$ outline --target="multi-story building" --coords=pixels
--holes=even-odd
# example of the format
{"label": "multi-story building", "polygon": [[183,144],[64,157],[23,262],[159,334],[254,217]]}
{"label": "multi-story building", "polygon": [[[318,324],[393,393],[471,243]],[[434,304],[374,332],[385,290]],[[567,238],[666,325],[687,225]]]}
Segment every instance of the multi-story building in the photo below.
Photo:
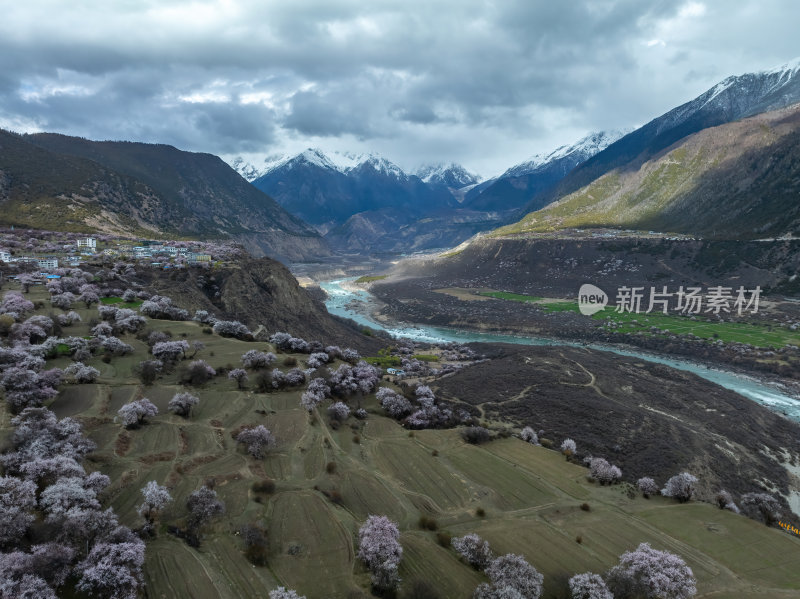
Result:
{"label": "multi-story building", "polygon": [[85,248],[96,249],[96,238],[86,237],[88,238],[82,238],[77,240],[77,248]]}
{"label": "multi-story building", "polygon": [[37,258],[36,260],[38,264],[39,269],[44,271],[53,270],[57,269],[59,265],[58,258],[47,257],[49,258]]}

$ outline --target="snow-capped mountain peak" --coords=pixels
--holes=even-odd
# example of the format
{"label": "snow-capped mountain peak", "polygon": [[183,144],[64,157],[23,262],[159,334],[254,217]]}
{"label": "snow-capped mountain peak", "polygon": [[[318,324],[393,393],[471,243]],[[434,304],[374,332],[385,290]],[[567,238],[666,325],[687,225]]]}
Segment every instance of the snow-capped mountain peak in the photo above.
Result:
{"label": "snow-capped mountain peak", "polygon": [[601,151],[628,133],[630,130],[608,130],[610,131],[593,132],[572,145],[563,145],[546,154],[536,154],[529,159],[508,169],[501,177],[517,177],[532,173],[560,161],[564,161],[570,163],[569,170]]}
{"label": "snow-capped mountain peak", "polygon": [[479,183],[483,178],[479,175],[467,171],[462,165],[452,163],[436,163],[423,165],[417,169],[415,174],[424,182],[431,185],[443,185],[452,188],[461,188]]}

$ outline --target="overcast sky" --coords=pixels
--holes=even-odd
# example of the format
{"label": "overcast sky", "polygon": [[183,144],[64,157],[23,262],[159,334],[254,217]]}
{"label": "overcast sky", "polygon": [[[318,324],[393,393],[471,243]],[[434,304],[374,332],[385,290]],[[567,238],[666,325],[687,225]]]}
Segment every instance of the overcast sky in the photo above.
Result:
{"label": "overcast sky", "polygon": [[23,0],[3,3],[0,19],[0,126],[17,131],[52,131],[98,139],[116,139],[168,143],[183,149],[216,153],[229,161],[239,154],[256,164],[267,156],[316,146],[326,150],[377,151],[407,170],[427,161],[455,161],[488,177],[533,155],[576,140],[590,131],[637,126],[696,96],[728,75],[770,68],[800,56],[800,3],[793,0],[698,0],[680,1],[612,0],[428,1],[330,0],[304,1],[228,0],[187,2],[166,0]]}

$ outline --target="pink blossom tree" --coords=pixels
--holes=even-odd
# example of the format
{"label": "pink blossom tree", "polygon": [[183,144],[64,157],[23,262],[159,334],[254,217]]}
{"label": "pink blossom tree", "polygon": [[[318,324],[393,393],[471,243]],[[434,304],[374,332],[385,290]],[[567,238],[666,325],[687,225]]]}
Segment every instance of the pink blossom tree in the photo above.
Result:
{"label": "pink blossom tree", "polygon": [[649,477],[643,477],[637,480],[637,487],[642,493],[645,498],[648,498],[652,495],[657,495],[659,491],[658,487],[653,479]]}
{"label": "pink blossom tree", "polygon": [[543,576],[520,555],[512,554],[507,554],[494,559],[486,569],[486,573],[491,580],[491,584],[483,583],[478,586],[474,594],[474,599],[504,599],[508,597],[527,599],[538,599],[542,593]]}
{"label": "pink blossom tree", "polygon": [[298,595],[296,591],[292,590],[286,588],[281,586],[276,589],[269,592],[269,599],[306,599],[306,597]]}
{"label": "pink blossom tree", "polygon": [[156,406],[146,398],[143,398],[129,403],[122,406],[118,412],[118,416],[123,424],[126,428],[132,428],[137,427],[144,423],[147,418],[158,414],[158,410]]}
{"label": "pink blossom tree", "polygon": [[29,526],[34,520],[33,510],[36,506],[36,484],[31,481],[26,481],[10,476],[2,476],[0,480],[0,546],[15,543],[24,536]]}
{"label": "pink blossom tree", "polygon": [[328,407],[327,413],[329,417],[332,421],[343,422],[348,418],[350,414],[350,410],[348,406],[344,403],[339,400]]}
{"label": "pink blossom tree", "polygon": [[522,430],[520,434],[520,438],[524,441],[529,443],[533,445],[539,445],[539,440],[538,435],[534,429],[529,426],[525,426]]}
{"label": "pink blossom tree", "polygon": [[454,549],[471,565],[477,569],[486,569],[494,558],[488,542],[483,540],[481,537],[474,533],[470,533],[462,537],[456,537],[452,538],[451,543]]}
{"label": "pink blossom tree", "polygon": [[696,582],[692,571],[680,557],[671,553],[654,549],[647,543],[641,543],[635,551],[623,553],[620,557],[620,563],[609,571],[607,578],[608,587],[615,597],[640,597],[644,599],[687,599],[696,595]]}
{"label": "pink blossom tree", "polygon": [[254,427],[245,428],[236,436],[236,442],[246,444],[248,453],[257,459],[261,459],[265,456],[267,449],[275,445],[275,440],[273,435],[267,428],[262,425],[258,425]]}
{"label": "pink blossom tree", "polygon": [[314,378],[309,384],[306,390],[301,396],[301,406],[305,409],[310,412],[318,405],[324,401],[329,396],[331,391],[325,380],[321,378]]}
{"label": "pink blossom tree", "polygon": [[166,506],[173,501],[167,487],[159,485],[156,481],[149,481],[141,490],[143,498],[143,503],[137,509],[137,513],[152,527],[156,519]]}
{"label": "pink blossom tree", "polygon": [[143,585],[142,568],[144,561],[144,543],[136,538],[128,542],[116,543],[101,542],[96,544],[85,559],[75,568],[80,577],[76,586],[79,590],[105,597],[113,597],[121,599],[136,599]]}
{"label": "pink blossom tree", "polygon": [[263,369],[268,367],[278,359],[272,352],[261,352],[257,350],[250,350],[241,356],[241,360],[244,367],[252,369]]}
{"label": "pink blossom tree", "polygon": [[247,371],[241,368],[237,368],[232,370],[228,372],[228,379],[236,381],[237,385],[237,389],[243,389],[245,384],[248,380],[248,375]]}
{"label": "pink blossom tree", "polygon": [[569,581],[569,586],[571,595],[571,599],[614,599],[614,597],[608,589],[603,579],[599,575],[591,573],[584,573],[573,576]]}
{"label": "pink blossom tree", "polygon": [[676,499],[680,502],[686,502],[692,499],[695,491],[695,486],[698,480],[696,477],[687,472],[683,472],[672,477],[666,482],[665,487],[661,490],[661,494],[666,497],[672,497]]}
{"label": "pink blossom tree", "polygon": [[187,392],[184,392],[175,394],[168,404],[168,410],[180,416],[187,417],[191,414],[191,408],[199,403],[199,398]]}
{"label": "pink blossom tree", "polygon": [[225,512],[225,508],[224,503],[219,500],[215,491],[204,485],[194,492],[189,495],[186,503],[189,513],[187,524],[191,531],[196,531],[207,524],[214,518],[221,515]]}
{"label": "pink blossom tree", "polygon": [[399,542],[399,531],[396,524],[385,516],[370,515],[365,523],[359,530],[359,548],[357,557],[363,561],[372,573],[372,583],[375,588],[382,591],[394,588],[399,584],[398,567],[402,558],[403,550]]}
{"label": "pink blossom tree", "polygon": [[389,416],[395,419],[400,419],[407,415],[413,410],[413,406],[405,397],[386,387],[381,387],[376,394],[376,398]]}

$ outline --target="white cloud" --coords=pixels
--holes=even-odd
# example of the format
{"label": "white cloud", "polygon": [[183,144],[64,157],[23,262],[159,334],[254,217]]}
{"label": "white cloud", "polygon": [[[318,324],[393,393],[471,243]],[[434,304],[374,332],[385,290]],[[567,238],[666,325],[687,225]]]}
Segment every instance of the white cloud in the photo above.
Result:
{"label": "white cloud", "polygon": [[309,0],[300,4],[273,0],[141,0],[133,2],[31,0],[6,6],[0,24],[0,123],[13,128],[38,128],[94,138],[157,141],[206,152],[268,154],[312,146],[342,150],[378,150],[405,167],[425,160],[458,161],[488,176],[534,154],[577,139],[589,131],[630,126],[646,121],[695,96],[728,75],[765,68],[791,60],[797,53],[795,25],[800,17],[800,4],[771,0],[646,3],[639,0],[577,0],[568,3],[405,0],[404,4],[353,0]]}

